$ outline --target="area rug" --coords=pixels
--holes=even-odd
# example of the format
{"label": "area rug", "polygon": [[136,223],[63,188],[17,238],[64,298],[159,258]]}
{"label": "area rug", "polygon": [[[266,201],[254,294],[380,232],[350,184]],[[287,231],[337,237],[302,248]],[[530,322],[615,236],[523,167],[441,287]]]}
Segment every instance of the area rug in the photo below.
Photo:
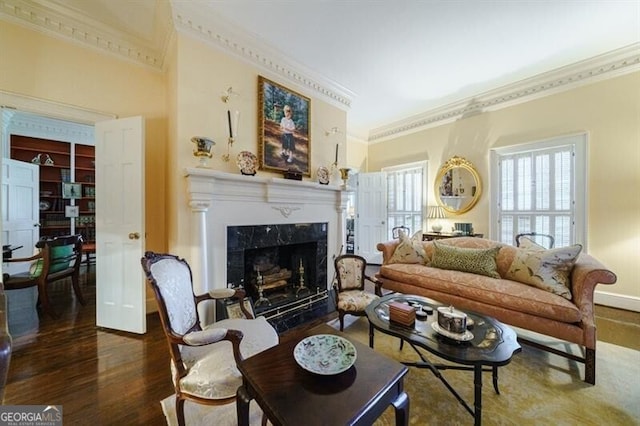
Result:
{"label": "area rug", "polygon": [[[501,394],[497,395],[492,388],[490,372],[483,377],[483,425],[492,425],[640,425],[640,352],[598,341],[596,386],[583,383],[584,365],[525,345],[521,353],[514,355],[511,363],[499,369],[499,386]],[[452,425],[473,424],[473,418],[446,388],[429,370],[410,367],[404,383],[410,399],[410,425]],[[235,403],[222,408],[203,406],[187,402],[185,406],[186,425],[236,425]],[[419,358],[408,344],[400,352],[398,339],[375,332],[375,350],[400,361],[414,361]],[[442,373],[464,399],[473,407],[473,372],[447,370]],[[360,318],[344,329],[348,338],[368,344],[368,323],[366,318]],[[175,425],[174,401],[172,395],[161,402],[168,424]],[[377,426],[395,425],[394,411],[390,408],[375,422]],[[252,402],[251,424],[260,425],[261,410]],[[428,355],[429,360],[442,363],[441,359]],[[328,324],[338,329],[337,321]]]}

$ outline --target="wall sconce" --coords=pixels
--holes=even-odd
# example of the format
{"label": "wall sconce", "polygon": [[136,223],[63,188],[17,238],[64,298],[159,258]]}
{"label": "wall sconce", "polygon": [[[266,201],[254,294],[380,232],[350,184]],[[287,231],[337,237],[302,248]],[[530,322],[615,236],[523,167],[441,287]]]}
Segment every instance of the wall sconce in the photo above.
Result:
{"label": "wall sconce", "polygon": [[[333,163],[331,164],[330,168],[331,172],[332,172],[338,168],[338,156],[339,144],[336,144],[335,149],[335,159]],[[325,130],[325,135],[328,137],[341,133],[340,129],[337,127],[332,127],[331,129],[327,130]]]}
{"label": "wall sconce", "polygon": [[[238,133],[238,125],[240,113],[239,111],[232,111],[227,108],[228,139],[227,148],[227,153],[222,155],[223,161],[228,162],[230,158],[230,149],[233,145]],[[239,96],[239,93],[233,91],[232,87],[230,87],[222,94],[221,99],[223,103],[228,104],[231,100],[231,96]]]}
{"label": "wall sconce", "polygon": [[432,230],[436,233],[440,233],[442,230],[442,224],[439,223],[438,219],[446,219],[445,211],[442,206],[439,205],[435,206],[428,206],[428,219],[434,219],[432,226]]}
{"label": "wall sconce", "polygon": [[327,130],[325,130],[325,135],[328,136],[334,135],[340,133],[340,129],[337,127],[332,127],[331,129]]}
{"label": "wall sconce", "polygon": [[199,163],[198,167],[207,167],[207,160],[212,157],[212,149],[216,142],[206,137],[196,136],[191,138],[191,142],[195,144],[193,155],[199,159]]}

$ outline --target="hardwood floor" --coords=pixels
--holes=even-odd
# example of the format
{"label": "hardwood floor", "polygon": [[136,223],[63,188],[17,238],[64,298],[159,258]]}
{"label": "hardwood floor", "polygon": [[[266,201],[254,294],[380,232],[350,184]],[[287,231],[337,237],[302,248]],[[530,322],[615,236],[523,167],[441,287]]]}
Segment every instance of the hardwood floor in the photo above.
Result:
{"label": "hardwood floor", "polygon": [[[41,315],[38,331],[14,340],[14,345],[4,405],[63,405],[64,424],[127,424],[164,425],[165,421],[159,402],[173,393],[166,343],[157,314],[149,314],[146,335],[134,335],[95,327],[95,284],[90,280],[88,284],[81,285],[88,305],[82,306],[75,302],[70,283],[62,282],[52,294],[52,303],[61,316],[57,321]],[[640,350],[640,313],[598,307],[598,327],[603,320],[609,323],[599,331],[599,339]],[[284,340],[295,334],[291,333],[280,338]]]}
{"label": "hardwood floor", "polygon": [[70,283],[61,281],[60,286],[51,294],[54,307],[62,316],[56,320],[41,315],[38,332],[15,339],[4,403],[6,405],[63,405],[64,424],[129,424],[163,425],[165,421],[159,402],[173,392],[169,369],[167,344],[157,314],[149,314],[146,335],[137,335],[102,329],[95,326],[95,284],[81,286],[87,303],[84,307],[75,302]]}

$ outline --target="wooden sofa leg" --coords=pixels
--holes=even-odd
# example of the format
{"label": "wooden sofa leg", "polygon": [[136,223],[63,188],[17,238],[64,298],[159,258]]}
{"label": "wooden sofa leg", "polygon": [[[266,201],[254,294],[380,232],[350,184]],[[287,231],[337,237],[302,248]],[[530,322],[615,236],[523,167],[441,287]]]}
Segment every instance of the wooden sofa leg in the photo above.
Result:
{"label": "wooden sofa leg", "polygon": [[585,382],[595,386],[596,362],[596,354],[595,349],[586,348],[585,357]]}

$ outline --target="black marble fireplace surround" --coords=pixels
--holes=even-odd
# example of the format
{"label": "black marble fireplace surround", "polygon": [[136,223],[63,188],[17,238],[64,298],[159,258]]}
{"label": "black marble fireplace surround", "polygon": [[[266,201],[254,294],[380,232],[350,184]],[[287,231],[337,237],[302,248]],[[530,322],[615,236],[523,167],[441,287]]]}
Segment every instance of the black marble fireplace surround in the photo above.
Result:
{"label": "black marble fireplace surround", "polygon": [[[329,266],[327,260],[327,236],[328,222],[267,225],[227,226],[227,285],[235,287],[242,285],[250,298],[256,315],[264,315],[279,333],[336,310],[331,293],[327,288],[327,273],[334,268]],[[263,283],[263,294],[260,298],[258,284],[261,278]]]}

